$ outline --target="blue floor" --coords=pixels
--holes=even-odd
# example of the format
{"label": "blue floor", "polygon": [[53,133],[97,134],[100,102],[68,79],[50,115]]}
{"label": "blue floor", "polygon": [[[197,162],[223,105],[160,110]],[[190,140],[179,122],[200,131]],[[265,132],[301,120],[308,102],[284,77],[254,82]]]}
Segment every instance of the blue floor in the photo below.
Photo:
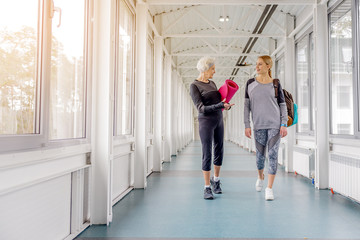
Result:
{"label": "blue floor", "polygon": [[333,194],[328,190],[316,190],[308,179],[285,172],[280,166],[273,186],[275,201],[264,201],[264,190],[260,192],[255,192],[255,183],[257,176],[254,155],[231,143],[226,143],[224,159],[221,175],[223,194],[215,196],[215,200],[203,200],[203,180],[201,170],[201,147],[200,142],[194,142],[189,145],[170,163],[163,163],[163,173],[153,173],[148,178],[148,186],[146,190],[133,190],[113,207],[113,222],[107,227],[103,225],[91,226],[76,239],[108,239],[127,239],[131,240],[148,239],[253,239],[360,239],[360,205],[338,194]]}

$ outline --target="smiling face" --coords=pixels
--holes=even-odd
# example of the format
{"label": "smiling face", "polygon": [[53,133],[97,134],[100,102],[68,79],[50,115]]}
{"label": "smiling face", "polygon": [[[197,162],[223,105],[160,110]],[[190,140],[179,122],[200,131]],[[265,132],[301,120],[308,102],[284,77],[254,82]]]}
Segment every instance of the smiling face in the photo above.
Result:
{"label": "smiling face", "polygon": [[271,68],[271,66],[266,64],[264,60],[262,58],[258,58],[256,64],[256,70],[257,74],[262,75],[263,75],[268,73],[270,68]]}
{"label": "smiling face", "polygon": [[204,77],[207,81],[207,79],[212,79],[214,74],[215,74],[215,63],[214,65],[210,67],[207,71],[203,72],[204,76]]}

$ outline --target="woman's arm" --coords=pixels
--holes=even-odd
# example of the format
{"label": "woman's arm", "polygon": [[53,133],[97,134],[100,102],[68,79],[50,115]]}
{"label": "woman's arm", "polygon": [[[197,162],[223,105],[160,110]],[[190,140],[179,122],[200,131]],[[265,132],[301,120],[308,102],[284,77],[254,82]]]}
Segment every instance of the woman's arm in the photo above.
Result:
{"label": "woman's arm", "polygon": [[245,128],[250,128],[250,112],[251,110],[250,105],[250,101],[248,93],[248,90],[249,80],[246,85],[245,92],[244,110],[244,120]]}
{"label": "woman's arm", "polygon": [[199,90],[195,84],[191,84],[190,87],[190,94],[195,105],[199,112],[200,113],[208,113],[216,111],[225,107],[224,104],[224,102],[219,102],[219,103],[207,106],[204,106],[203,101],[202,103],[201,95]]}

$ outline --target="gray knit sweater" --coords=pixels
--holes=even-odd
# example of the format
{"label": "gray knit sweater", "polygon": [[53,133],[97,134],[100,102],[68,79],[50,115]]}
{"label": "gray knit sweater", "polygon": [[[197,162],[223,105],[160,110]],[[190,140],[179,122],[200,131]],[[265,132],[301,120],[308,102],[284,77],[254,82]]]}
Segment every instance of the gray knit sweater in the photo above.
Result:
{"label": "gray knit sweater", "polygon": [[245,92],[244,115],[244,120],[245,128],[250,128],[250,113],[251,111],[253,124],[255,130],[262,129],[279,129],[281,124],[286,124],[288,119],[287,118],[287,110],[284,96],[282,88],[280,82],[278,92],[279,98],[279,102],[275,95],[275,91],[273,83],[262,84],[253,78],[248,80],[246,85]]}

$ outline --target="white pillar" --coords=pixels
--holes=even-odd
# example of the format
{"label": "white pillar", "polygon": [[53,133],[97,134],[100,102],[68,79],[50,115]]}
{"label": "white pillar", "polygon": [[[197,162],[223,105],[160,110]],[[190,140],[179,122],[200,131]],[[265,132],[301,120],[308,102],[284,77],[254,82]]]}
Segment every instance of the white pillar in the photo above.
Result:
{"label": "white pillar", "polygon": [[171,100],[172,96],[171,87],[172,87],[171,80],[171,56],[165,56],[164,67],[165,69],[164,84],[166,87],[166,91],[164,92],[165,102],[165,110],[166,114],[165,115],[166,117],[165,122],[166,128],[164,150],[164,161],[166,162],[170,162],[171,160],[171,148],[172,142],[171,131],[172,111]]}
{"label": "white pillar", "polygon": [[[280,79],[284,88],[292,93],[294,99],[296,99],[295,84],[295,43],[293,37],[285,39],[285,80]],[[288,131],[287,141],[286,145],[287,145],[285,164],[285,172],[293,172],[293,147],[295,143],[296,131],[296,126],[292,126],[287,129]],[[294,21],[293,17],[287,15],[286,17],[287,31],[288,35],[294,28]]]}
{"label": "white pillar", "polygon": [[316,122],[315,135],[316,150],[315,171],[315,187],[321,189],[328,188],[329,184],[329,95],[328,88],[329,90],[328,71],[328,46],[327,42],[328,34],[328,23],[327,8],[326,4],[320,4],[314,7],[314,23],[315,69],[315,92],[315,106],[316,104],[315,111]]}
{"label": "white pillar", "polygon": [[162,102],[166,99],[163,96],[163,76],[162,78],[163,70],[163,53],[162,49],[163,45],[163,41],[162,37],[155,37],[154,41],[155,61],[155,82],[154,91],[155,95],[154,112],[155,110],[154,119],[155,124],[154,129],[154,140],[153,163],[153,171],[157,172],[161,172],[162,168],[162,158],[161,154],[163,150],[162,147],[162,141],[163,137],[162,132],[163,116],[164,112],[162,108]]}
{"label": "white pillar", "polygon": [[170,128],[171,146],[170,148],[172,157],[177,155],[178,146],[179,142],[177,141],[178,133],[178,108],[177,104],[179,95],[178,88],[178,80],[177,75],[175,71],[171,71],[171,91],[170,89],[171,95],[170,101],[171,107],[171,113],[170,111],[171,117]]}
{"label": "white pillar", "polygon": [[92,151],[91,155],[92,163],[91,220],[92,224],[109,224],[112,215],[111,192],[111,168],[113,128],[112,120],[113,112],[113,74],[111,61],[113,52],[112,45],[112,19],[114,19],[114,6],[112,6],[112,0],[105,0],[101,1],[95,1],[94,10],[94,33],[93,37],[94,41],[94,60],[93,65],[95,66],[93,74],[92,97],[93,108],[92,115],[91,143],[92,147]]}
{"label": "white pillar", "polygon": [[136,64],[135,68],[136,70],[135,93],[135,148],[134,171],[134,188],[146,188],[146,168],[145,168],[147,159],[146,136],[146,64],[147,31],[147,20],[148,8],[145,2],[138,2],[136,6]]}

